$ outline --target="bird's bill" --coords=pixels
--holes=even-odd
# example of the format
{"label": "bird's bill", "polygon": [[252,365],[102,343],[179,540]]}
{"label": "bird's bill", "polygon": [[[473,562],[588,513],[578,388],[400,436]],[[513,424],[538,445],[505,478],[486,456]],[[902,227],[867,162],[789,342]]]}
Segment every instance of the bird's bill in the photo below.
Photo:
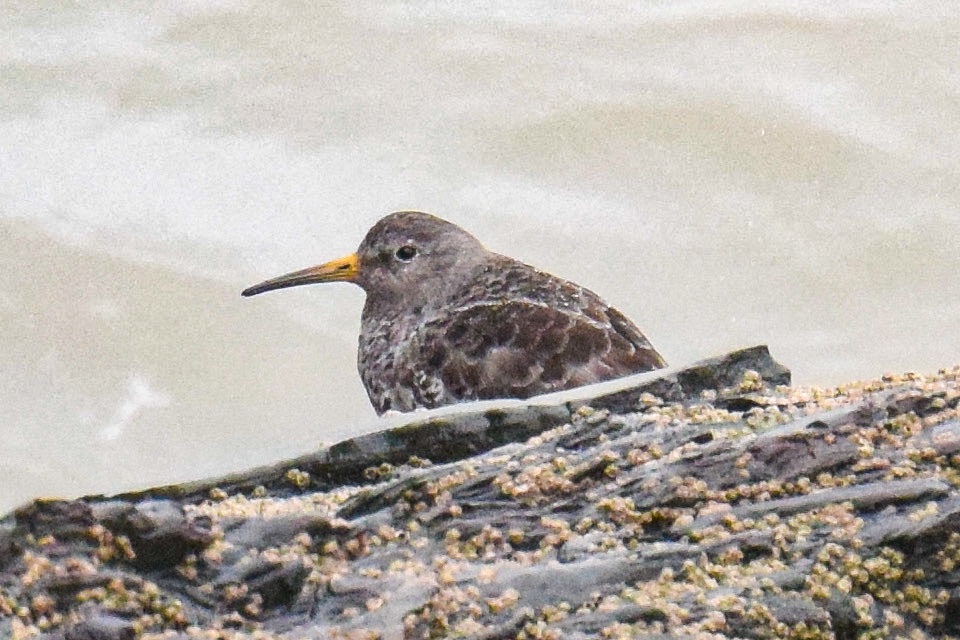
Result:
{"label": "bird's bill", "polygon": [[316,266],[282,275],[245,289],[241,294],[246,297],[273,290],[316,283],[343,281],[353,282],[358,270],[358,258],[355,253],[350,255]]}

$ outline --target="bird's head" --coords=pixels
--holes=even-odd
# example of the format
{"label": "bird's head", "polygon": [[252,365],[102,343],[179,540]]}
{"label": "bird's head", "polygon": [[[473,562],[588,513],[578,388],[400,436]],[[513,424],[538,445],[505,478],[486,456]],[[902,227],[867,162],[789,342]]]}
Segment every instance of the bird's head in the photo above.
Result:
{"label": "bird's head", "polygon": [[393,213],[381,219],[369,231],[356,252],[345,257],[271,279],[244,290],[241,295],[250,296],[276,289],[315,283],[342,281],[355,283],[367,291],[368,303],[417,307],[442,297],[459,272],[468,272],[484,261],[489,253],[475,238],[458,226],[426,213],[406,211]]}

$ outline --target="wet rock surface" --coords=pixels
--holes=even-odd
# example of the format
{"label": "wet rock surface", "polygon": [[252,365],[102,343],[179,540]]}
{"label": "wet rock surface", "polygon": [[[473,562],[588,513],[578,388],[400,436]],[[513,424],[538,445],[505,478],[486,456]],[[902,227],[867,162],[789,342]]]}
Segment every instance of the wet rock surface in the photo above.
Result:
{"label": "wet rock surface", "polygon": [[591,389],[584,395],[420,417],[401,427],[354,439],[284,464],[222,478],[109,497],[36,501],[0,520],[0,636],[18,638],[430,638],[960,638],[960,367],[931,376],[903,375],[827,389],[789,387],[789,372],[760,347]]}

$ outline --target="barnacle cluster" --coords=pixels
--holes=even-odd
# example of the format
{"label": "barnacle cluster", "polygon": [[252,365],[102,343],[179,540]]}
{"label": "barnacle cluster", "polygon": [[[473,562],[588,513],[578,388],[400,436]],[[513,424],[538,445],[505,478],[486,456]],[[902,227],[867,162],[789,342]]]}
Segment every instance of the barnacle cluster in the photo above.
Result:
{"label": "barnacle cluster", "polygon": [[[182,530],[157,527],[169,548],[183,550],[169,561],[149,546],[149,534],[100,519],[63,533],[24,533],[21,547],[2,558],[15,581],[0,583],[0,631],[19,639],[91,622],[91,610],[123,622],[139,638],[270,639],[284,637],[374,638],[386,635],[424,638],[489,636],[539,639],[584,636],[610,638],[670,636],[711,639],[739,637],[799,640],[835,639],[839,628],[859,640],[958,638],[960,566],[960,368],[928,376],[906,374],[830,388],[770,387],[756,371],[746,371],[738,383],[681,401],[643,392],[629,412],[580,405],[565,424],[528,439],[460,461],[436,464],[411,453],[408,465],[370,465],[359,483],[318,491],[315,475],[291,468],[273,485],[238,491],[213,487],[199,500],[179,505]],[[201,544],[190,526],[206,522]]]}

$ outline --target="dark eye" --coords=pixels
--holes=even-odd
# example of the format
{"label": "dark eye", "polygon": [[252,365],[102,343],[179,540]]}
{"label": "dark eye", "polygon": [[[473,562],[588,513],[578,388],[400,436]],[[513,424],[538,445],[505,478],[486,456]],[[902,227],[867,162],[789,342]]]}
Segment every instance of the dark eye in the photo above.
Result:
{"label": "dark eye", "polygon": [[418,252],[417,248],[411,245],[404,245],[397,249],[395,253],[396,257],[400,260],[406,262],[410,261],[416,256]]}

